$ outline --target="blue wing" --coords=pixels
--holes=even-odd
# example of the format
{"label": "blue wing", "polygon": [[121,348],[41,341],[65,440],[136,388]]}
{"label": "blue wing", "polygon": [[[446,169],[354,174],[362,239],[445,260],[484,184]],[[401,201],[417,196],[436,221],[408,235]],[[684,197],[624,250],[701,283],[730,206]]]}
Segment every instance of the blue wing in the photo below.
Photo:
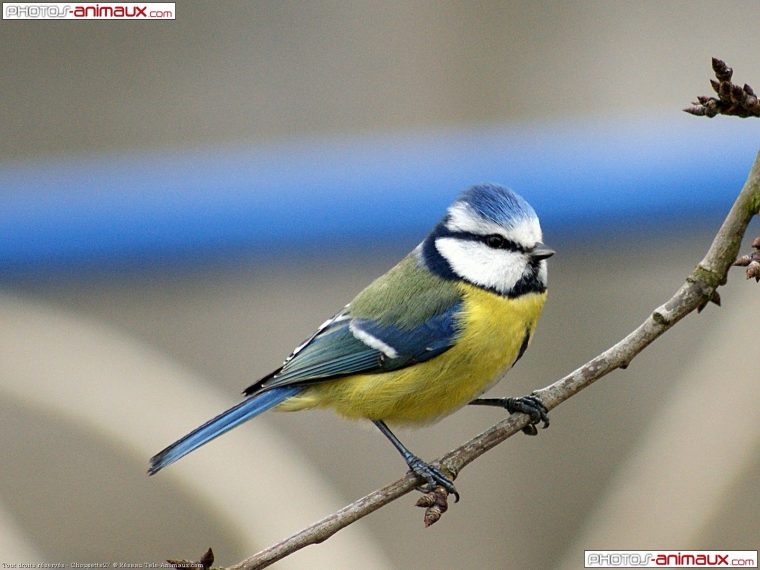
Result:
{"label": "blue wing", "polygon": [[285,362],[282,367],[245,390],[246,395],[282,386],[320,381],[352,374],[390,371],[430,359],[448,350],[454,343],[458,332],[457,317],[462,303],[458,302],[433,315],[413,328],[401,328],[391,325],[385,325],[368,318],[353,318],[348,307],[323,325],[312,337],[299,346]]}
{"label": "blue wing", "polygon": [[368,373],[392,370],[427,360],[448,350],[454,344],[457,333],[457,317],[461,303],[455,303],[446,309],[433,315],[413,328],[401,328],[382,324],[368,318],[352,318],[348,307],[320,327],[314,335],[297,348],[279,369],[250,387],[244,393],[250,397],[205,423],[151,458],[149,472],[153,474],[231,429],[277,405],[300,392],[304,384],[361,372]]}

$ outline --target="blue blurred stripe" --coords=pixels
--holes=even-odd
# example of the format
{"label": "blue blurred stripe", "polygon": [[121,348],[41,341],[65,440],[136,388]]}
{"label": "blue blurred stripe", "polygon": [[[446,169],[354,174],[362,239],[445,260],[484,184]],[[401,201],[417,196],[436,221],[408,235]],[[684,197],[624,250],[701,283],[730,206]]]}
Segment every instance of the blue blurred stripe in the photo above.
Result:
{"label": "blue blurred stripe", "polygon": [[659,118],[591,123],[584,122],[443,130],[421,133],[308,140],[249,148],[216,148],[203,151],[148,153],[0,167],[0,269],[4,272],[87,263],[118,264],[120,259],[168,259],[197,251],[237,249],[277,252],[312,244],[330,248],[358,238],[379,243],[421,237],[459,191],[474,183],[488,181],[506,184],[525,196],[538,211],[547,235],[589,234],[615,227],[635,228],[653,219],[679,219],[725,211],[741,186],[759,145],[756,127],[748,121],[722,119],[704,120],[673,112],[667,122]]}

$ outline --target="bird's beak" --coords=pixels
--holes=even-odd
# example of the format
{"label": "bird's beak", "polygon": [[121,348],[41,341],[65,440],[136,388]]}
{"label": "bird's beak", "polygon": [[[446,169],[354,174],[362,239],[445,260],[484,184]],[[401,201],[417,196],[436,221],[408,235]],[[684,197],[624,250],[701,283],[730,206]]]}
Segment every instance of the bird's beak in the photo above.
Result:
{"label": "bird's beak", "polygon": [[556,253],[554,250],[548,247],[544,243],[538,242],[530,253],[530,254],[533,259],[540,260],[546,259],[550,257]]}

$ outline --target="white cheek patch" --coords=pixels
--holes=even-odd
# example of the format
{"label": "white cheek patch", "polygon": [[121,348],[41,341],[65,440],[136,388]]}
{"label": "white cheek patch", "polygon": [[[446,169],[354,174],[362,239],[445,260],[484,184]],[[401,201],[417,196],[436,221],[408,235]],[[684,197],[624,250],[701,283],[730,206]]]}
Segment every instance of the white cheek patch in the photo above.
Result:
{"label": "white cheek patch", "polygon": [[515,220],[507,227],[482,218],[467,203],[456,203],[448,209],[448,220],[446,224],[447,229],[453,232],[462,232],[483,235],[495,234],[502,235],[514,242],[529,248],[542,240],[542,232],[537,219],[533,217],[521,218]]}
{"label": "white cheek patch", "polygon": [[466,240],[449,237],[435,239],[436,249],[448,262],[455,273],[466,280],[478,285],[495,290],[503,294],[508,294],[524,274],[527,260],[525,254],[508,250],[490,248],[482,242]]}
{"label": "white cheek patch", "polygon": [[547,263],[545,260],[541,260],[539,267],[538,275],[538,279],[545,287],[548,283],[548,274]]}

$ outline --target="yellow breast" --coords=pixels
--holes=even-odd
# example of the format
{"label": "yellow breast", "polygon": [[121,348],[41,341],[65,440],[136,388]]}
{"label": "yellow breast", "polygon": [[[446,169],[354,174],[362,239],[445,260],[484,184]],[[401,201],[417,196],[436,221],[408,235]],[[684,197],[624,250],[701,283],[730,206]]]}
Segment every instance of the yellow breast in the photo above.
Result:
{"label": "yellow breast", "polygon": [[463,309],[459,319],[460,334],[455,345],[444,353],[427,361],[392,372],[354,375],[315,384],[299,395],[281,404],[278,409],[287,411],[316,407],[331,407],[345,417],[381,420],[396,424],[429,423],[453,412],[477,397],[493,385],[516,360],[526,337],[531,338],[547,294],[529,293],[515,299],[510,299],[461,282],[458,286],[463,296]]}

